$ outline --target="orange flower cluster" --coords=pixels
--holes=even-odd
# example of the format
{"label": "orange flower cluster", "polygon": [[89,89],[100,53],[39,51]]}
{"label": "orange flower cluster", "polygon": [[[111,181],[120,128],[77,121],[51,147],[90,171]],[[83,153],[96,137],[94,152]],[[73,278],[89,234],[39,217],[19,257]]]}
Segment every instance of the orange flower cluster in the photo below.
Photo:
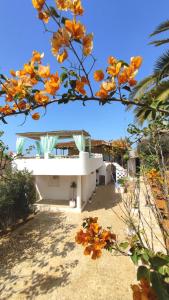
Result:
{"label": "orange flower cluster", "polygon": [[85,79],[87,78],[83,76],[82,75],[81,80],[76,80],[76,85],[75,90],[79,93],[83,95],[86,95],[86,92],[84,88],[86,84],[87,86],[89,84],[87,79]]}
{"label": "orange flower cluster", "polygon": [[[66,48],[70,48],[71,41],[76,40],[80,41],[83,46],[83,53],[85,57],[91,54],[93,47],[93,34],[86,34],[86,30],[84,25],[79,21],[76,20],[76,16],[83,14],[84,10],[81,3],[81,0],[56,0],[57,9],[72,12],[74,16],[73,20],[67,19],[66,20],[63,28],[60,27],[57,32],[54,33],[51,43],[52,47],[52,52],[54,56],[56,56],[58,62],[61,63],[65,61],[68,57],[68,53]],[[51,13],[49,9],[44,10],[45,4],[45,0],[32,0],[32,5],[33,3],[34,8],[38,10],[38,15],[39,19],[46,23],[48,23]]]}
{"label": "orange flower cluster", "polygon": [[61,63],[68,57],[68,53],[66,49],[67,48],[71,48],[71,41],[76,40],[81,41],[81,42],[83,46],[83,54],[86,56],[90,55],[92,51],[93,47],[93,35],[91,34],[85,34],[86,32],[85,26],[79,21],[74,20],[76,19],[70,20],[67,19],[65,22],[65,26],[63,28],[59,28],[59,30],[53,34],[53,37],[51,42],[52,50],[53,55],[57,57],[58,62]]}
{"label": "orange flower cluster", "polygon": [[[108,63],[109,65],[106,70],[107,74],[107,80],[102,82],[99,90],[96,94],[96,96],[102,99],[104,99],[108,98],[109,94],[110,93],[121,87],[122,85],[127,84],[130,86],[134,86],[137,82],[134,77],[135,77],[142,62],[142,58],[140,56],[134,57],[131,58],[130,63],[129,65],[123,62],[118,60],[112,56],[111,55],[108,59]],[[105,78],[106,74],[101,70],[98,70],[94,72],[94,78],[97,82],[101,81]]]}
{"label": "orange flower cluster", "polygon": [[84,10],[81,3],[81,0],[56,0],[57,7],[59,10],[63,10],[65,11],[70,10],[73,14],[77,16],[78,15],[83,15]]}
{"label": "orange flower cluster", "polygon": [[45,5],[45,0],[32,0],[33,7],[38,10],[38,15],[39,19],[46,23],[48,23],[50,18],[50,13],[47,8],[46,10],[43,9]]}
{"label": "orange flower cluster", "polygon": [[[11,70],[12,79],[6,78],[1,85],[1,90],[4,95],[6,103],[11,103],[0,107],[0,113],[4,115],[12,114],[12,112],[30,110],[35,105],[46,105],[50,100],[50,95],[54,96],[60,87],[60,79],[57,72],[55,74],[51,74],[49,65],[45,66],[41,64],[41,60],[45,54],[41,54],[37,51],[33,51],[31,60],[26,64],[25,63],[23,69],[17,71]],[[35,87],[38,83],[43,83],[44,90],[38,91]],[[32,117],[33,119],[38,120],[40,116],[36,112]]]}
{"label": "orange flower cluster", "polygon": [[91,217],[84,220],[83,226],[85,230],[80,230],[77,234],[75,238],[75,241],[79,244],[85,246],[84,254],[87,255],[91,255],[91,259],[96,259],[100,257],[102,254],[102,249],[110,249],[114,244],[116,240],[116,235],[112,233],[108,230],[104,230],[97,222],[98,218],[91,218]]}
{"label": "orange flower cluster", "polygon": [[133,293],[133,300],[156,300],[158,299],[155,292],[150,285],[150,284],[147,280],[143,279],[141,281],[140,279],[140,284],[136,285],[136,284],[131,286]]}

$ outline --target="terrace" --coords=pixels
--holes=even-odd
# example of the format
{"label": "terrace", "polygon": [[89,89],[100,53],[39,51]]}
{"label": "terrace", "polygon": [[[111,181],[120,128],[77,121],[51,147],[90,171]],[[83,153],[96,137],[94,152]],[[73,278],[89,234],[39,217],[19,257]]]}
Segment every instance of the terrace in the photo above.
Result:
{"label": "terrace", "polygon": [[[17,137],[16,148],[18,156],[15,160],[15,164],[19,170],[27,169],[34,175],[87,175],[94,171],[102,165],[103,159],[102,154],[91,154],[91,138],[89,133],[83,130],[73,130],[71,131],[59,131],[39,132],[17,133]],[[60,150],[57,146],[61,140],[65,142],[65,139],[69,141],[73,140],[76,146],[78,151],[78,155],[69,155],[68,150],[65,154],[65,149]],[[23,155],[25,142],[26,139],[33,140],[35,149],[36,152],[34,156],[28,156]]]}

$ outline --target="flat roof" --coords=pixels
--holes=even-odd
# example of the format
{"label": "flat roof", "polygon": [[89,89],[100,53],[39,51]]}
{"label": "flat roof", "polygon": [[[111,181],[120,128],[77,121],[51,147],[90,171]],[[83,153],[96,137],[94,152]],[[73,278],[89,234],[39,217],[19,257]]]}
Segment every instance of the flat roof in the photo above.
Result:
{"label": "flat roof", "polygon": [[20,133],[16,133],[17,136],[24,137],[36,140],[40,140],[40,137],[48,135],[49,136],[55,136],[55,135],[59,137],[60,139],[64,139],[73,137],[73,135],[83,135],[87,137],[90,137],[90,135],[87,131],[83,130],[62,130],[58,131],[54,131],[36,132],[30,132]]}

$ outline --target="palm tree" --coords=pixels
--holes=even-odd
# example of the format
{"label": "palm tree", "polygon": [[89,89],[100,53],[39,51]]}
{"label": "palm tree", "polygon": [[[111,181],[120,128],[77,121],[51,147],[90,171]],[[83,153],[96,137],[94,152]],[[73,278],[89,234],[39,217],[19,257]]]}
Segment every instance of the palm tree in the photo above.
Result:
{"label": "palm tree", "polygon": [[[134,112],[136,119],[139,123],[143,123],[145,119],[146,120],[150,120],[155,118],[159,113],[157,113],[156,108],[164,109],[165,110],[169,110],[169,50],[168,50],[158,58],[156,62],[153,70],[153,74],[145,78],[137,84],[133,90],[130,95],[130,100],[138,101],[148,105],[145,107],[135,107]],[[161,34],[162,32],[169,31],[169,19],[159,25],[150,36],[152,37]],[[169,43],[169,38],[164,38],[166,39],[155,40],[149,43],[157,46],[161,46],[161,45]],[[149,105],[152,109],[148,109]]]}

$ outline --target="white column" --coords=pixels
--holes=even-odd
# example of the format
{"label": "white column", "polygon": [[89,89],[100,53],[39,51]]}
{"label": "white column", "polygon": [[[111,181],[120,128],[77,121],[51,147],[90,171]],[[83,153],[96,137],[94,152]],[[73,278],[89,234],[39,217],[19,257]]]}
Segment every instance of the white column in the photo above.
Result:
{"label": "white column", "polygon": [[82,204],[81,206],[82,202],[81,204],[82,200],[82,195],[81,180],[81,176],[77,176],[77,207],[80,211],[81,209]]}

